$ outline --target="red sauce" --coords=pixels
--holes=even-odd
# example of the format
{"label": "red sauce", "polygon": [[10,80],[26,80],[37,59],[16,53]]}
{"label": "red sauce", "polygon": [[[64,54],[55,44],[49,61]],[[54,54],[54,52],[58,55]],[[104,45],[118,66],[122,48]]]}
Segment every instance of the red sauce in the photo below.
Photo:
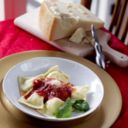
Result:
{"label": "red sauce", "polygon": [[26,99],[27,99],[32,95],[34,90],[31,90],[31,91],[27,93],[24,97]]}
{"label": "red sauce", "polygon": [[30,97],[35,91],[35,90],[39,89],[42,85],[43,87],[43,83],[44,84],[42,80],[37,79],[37,81],[36,79],[33,83],[32,91],[31,89],[24,97],[26,99]]}
{"label": "red sauce", "polygon": [[35,80],[33,83],[33,87],[31,91],[26,95],[25,94],[25,99],[26,99],[30,96],[35,92],[39,95],[44,97],[44,102],[45,102],[49,99],[54,98],[52,97],[57,97],[64,101],[69,97],[71,97],[72,87],[73,86],[69,83],[67,83],[65,84],[64,82],[60,81],[61,82],[61,86],[52,85],[51,86],[50,81],[54,79],[48,78],[50,79],[39,80]]}

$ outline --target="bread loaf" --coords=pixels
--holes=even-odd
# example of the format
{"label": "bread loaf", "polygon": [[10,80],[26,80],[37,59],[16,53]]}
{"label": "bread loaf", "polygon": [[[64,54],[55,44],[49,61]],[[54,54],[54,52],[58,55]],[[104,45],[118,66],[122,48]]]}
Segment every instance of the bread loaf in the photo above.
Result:
{"label": "bread loaf", "polygon": [[92,24],[96,27],[94,28],[99,28],[103,26],[104,25],[103,21],[102,21],[93,14],[87,9],[83,6],[79,4],[73,3],[65,3],[60,0],[44,0],[44,1],[41,6],[40,10],[39,19],[40,28],[42,32],[42,36],[43,36],[49,40],[55,40],[60,39],[71,36],[76,29],[81,27],[82,28],[86,31],[90,30],[91,23]]}

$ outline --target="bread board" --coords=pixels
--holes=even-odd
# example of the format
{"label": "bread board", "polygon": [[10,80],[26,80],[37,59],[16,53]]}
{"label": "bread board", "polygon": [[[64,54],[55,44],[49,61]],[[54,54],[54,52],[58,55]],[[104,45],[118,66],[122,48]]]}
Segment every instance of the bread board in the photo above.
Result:
{"label": "bread board", "polygon": [[[59,48],[59,49],[68,53],[74,54],[80,56],[86,56],[90,54],[92,54],[92,53],[94,49],[92,48],[94,47],[89,44],[80,44],[82,45],[76,44],[74,43],[69,41],[66,39],[64,39],[56,41],[50,41],[46,39],[46,38],[41,35],[43,35],[40,29],[39,24],[39,9],[41,8],[38,8],[34,10],[18,17],[14,20],[14,24],[19,27],[35,36],[55,47]],[[103,39],[104,37],[104,35],[102,39],[101,37],[100,40],[101,41],[105,41],[107,39],[105,38],[105,40]],[[106,34],[105,35],[108,33],[103,32],[102,34]]]}

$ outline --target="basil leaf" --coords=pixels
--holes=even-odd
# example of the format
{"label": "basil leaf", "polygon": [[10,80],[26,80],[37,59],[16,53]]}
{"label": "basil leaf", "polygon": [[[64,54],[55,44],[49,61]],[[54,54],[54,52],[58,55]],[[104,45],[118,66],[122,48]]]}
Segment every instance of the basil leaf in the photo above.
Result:
{"label": "basil leaf", "polygon": [[72,106],[77,110],[81,111],[85,111],[84,112],[89,110],[90,108],[88,102],[84,100],[76,100]]}
{"label": "basil leaf", "polygon": [[71,99],[68,99],[63,106],[59,108],[59,109],[55,114],[56,117],[59,118],[65,118],[73,116],[72,115],[72,110],[73,112],[72,107],[72,103]]}

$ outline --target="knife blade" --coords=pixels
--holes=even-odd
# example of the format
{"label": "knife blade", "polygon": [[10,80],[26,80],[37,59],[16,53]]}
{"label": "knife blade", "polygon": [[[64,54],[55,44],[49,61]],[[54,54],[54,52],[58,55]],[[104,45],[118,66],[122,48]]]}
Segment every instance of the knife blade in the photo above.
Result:
{"label": "knife blade", "polygon": [[91,26],[91,30],[92,36],[94,39],[94,46],[96,54],[96,61],[97,65],[104,69],[105,69],[105,57],[102,50],[102,47],[99,42],[96,32],[96,30],[93,24]]}

